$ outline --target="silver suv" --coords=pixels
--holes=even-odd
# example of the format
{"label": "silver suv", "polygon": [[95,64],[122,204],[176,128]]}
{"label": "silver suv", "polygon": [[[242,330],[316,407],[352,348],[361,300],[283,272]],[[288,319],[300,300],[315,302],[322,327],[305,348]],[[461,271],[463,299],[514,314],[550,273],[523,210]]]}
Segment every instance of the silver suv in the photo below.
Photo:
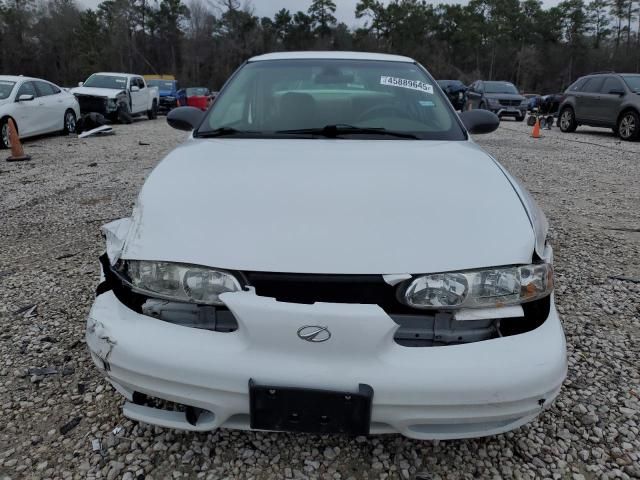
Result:
{"label": "silver suv", "polygon": [[640,74],[597,73],[580,78],[565,91],[565,99],[560,106],[559,127],[564,132],[574,132],[579,125],[611,128],[615,134],[624,140],[637,140],[640,136]]}

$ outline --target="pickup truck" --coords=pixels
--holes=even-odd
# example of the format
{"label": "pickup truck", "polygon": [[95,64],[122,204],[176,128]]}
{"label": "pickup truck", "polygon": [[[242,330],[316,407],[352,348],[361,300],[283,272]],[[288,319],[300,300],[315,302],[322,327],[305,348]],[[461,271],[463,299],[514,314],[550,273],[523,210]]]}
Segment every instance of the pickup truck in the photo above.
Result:
{"label": "pickup truck", "polygon": [[146,80],[148,86],[158,87],[160,96],[159,103],[159,107],[160,111],[167,112],[178,106],[177,105],[178,81],[171,79],[153,79],[147,78]]}
{"label": "pickup truck", "polygon": [[146,114],[150,120],[156,118],[159,106],[159,91],[157,87],[149,87],[142,76],[124,73],[101,72],[92,74],[85,82],[80,82],[78,87],[69,91],[77,98],[82,114],[96,112],[104,115],[114,122],[131,123],[133,116]]}

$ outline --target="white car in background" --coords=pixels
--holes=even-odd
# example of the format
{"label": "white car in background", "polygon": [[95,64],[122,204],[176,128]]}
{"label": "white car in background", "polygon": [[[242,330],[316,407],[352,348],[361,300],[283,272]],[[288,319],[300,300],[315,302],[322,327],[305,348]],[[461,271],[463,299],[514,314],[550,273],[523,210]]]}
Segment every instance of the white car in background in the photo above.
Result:
{"label": "white car in background", "polygon": [[8,128],[8,119],[12,118],[15,122],[20,139],[38,135],[56,132],[71,133],[75,131],[77,119],[80,115],[80,109],[76,98],[70,93],[50,82],[41,79],[19,76],[0,76],[0,148],[9,148],[10,144]]}
{"label": "white car in background", "polygon": [[525,189],[471,139],[470,133],[487,133],[499,127],[497,115],[483,109],[456,113],[431,75],[410,57],[346,52],[288,52],[254,57],[235,73],[207,112],[182,106],[168,113],[169,125],[192,132],[191,137],[157,165],[143,186],[132,216],[103,226],[107,252],[100,258],[104,276],[88,318],[86,340],[95,364],[126,399],[124,415],[142,422],[180,429],[206,431],[221,427],[281,431],[364,434],[397,432],[418,439],[448,439],[491,435],[511,430],[535,418],[558,395],[567,371],[565,336],[553,299],[553,256],[544,215]]}

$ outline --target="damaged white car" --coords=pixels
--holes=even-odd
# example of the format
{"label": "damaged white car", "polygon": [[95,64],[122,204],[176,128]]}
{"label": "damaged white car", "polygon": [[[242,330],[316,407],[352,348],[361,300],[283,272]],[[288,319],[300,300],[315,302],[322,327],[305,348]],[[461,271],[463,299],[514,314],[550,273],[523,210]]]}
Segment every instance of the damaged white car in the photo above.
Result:
{"label": "damaged white car", "polygon": [[397,432],[416,439],[447,439],[491,435],[513,429],[535,418],[557,396],[567,371],[565,336],[553,300],[552,248],[547,242],[547,220],[526,191],[497,162],[475,144],[468,134],[495,131],[499,119],[488,111],[455,112],[429,73],[409,57],[341,52],[271,53],[249,60],[231,78],[208,113],[187,106],[173,110],[167,119],[173,127],[194,131],[188,140],[159,163],[144,184],[132,216],[103,226],[107,247],[102,259],[103,278],[88,319],[87,342],[94,362],[126,400],[123,413],[129,418],[161,426],[200,431],[229,428],[303,432],[363,434]]}

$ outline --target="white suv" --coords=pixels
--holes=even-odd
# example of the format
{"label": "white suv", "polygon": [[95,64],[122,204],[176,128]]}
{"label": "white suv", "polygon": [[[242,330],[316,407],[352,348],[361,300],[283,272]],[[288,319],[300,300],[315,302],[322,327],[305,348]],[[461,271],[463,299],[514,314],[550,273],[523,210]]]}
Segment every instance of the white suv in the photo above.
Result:
{"label": "white suv", "polygon": [[515,428],[536,417],[558,394],[567,369],[564,333],[553,300],[552,252],[544,216],[526,191],[493,159],[473,142],[468,133],[494,131],[499,122],[492,112],[477,110],[457,115],[427,70],[408,57],[341,52],[276,53],[251,59],[235,74],[207,113],[188,106],[172,110],[167,119],[174,127],[194,130],[191,138],[160,162],[144,184],[132,216],[103,226],[107,247],[101,259],[104,276],[87,321],[87,343],[95,363],[125,398],[124,414],[133,419],[167,427],[201,431],[225,428],[356,434],[396,432],[418,439],[444,439],[490,435]]}

